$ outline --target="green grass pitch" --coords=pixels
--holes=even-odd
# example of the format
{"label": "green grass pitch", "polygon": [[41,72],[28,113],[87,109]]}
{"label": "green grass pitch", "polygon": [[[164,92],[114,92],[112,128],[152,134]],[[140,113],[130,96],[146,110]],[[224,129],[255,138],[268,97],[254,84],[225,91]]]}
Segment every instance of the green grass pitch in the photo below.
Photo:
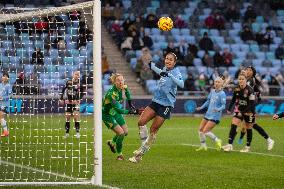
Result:
{"label": "green grass pitch", "polygon": [[[284,120],[272,121],[270,117],[258,117],[257,121],[270,135],[276,141],[273,151],[267,151],[266,141],[257,133],[253,131],[252,153],[245,154],[238,152],[226,153],[210,149],[206,152],[195,152],[195,145],[199,145],[198,127],[202,117],[185,117],[173,116],[171,120],[166,121],[158,134],[157,141],[139,164],[133,164],[127,161],[119,162],[115,160],[116,156],[106,147],[106,140],[111,139],[114,133],[103,126],[103,184],[123,188],[135,189],[142,188],[276,188],[284,188]],[[19,181],[74,181],[74,179],[89,180],[93,173],[93,142],[92,132],[93,122],[91,116],[82,116],[81,131],[81,139],[77,139],[73,136],[75,132],[72,126],[70,138],[66,140],[62,138],[64,134],[64,117],[56,115],[48,115],[44,116],[9,116],[10,138],[1,138],[0,155],[1,159],[0,170],[0,182]],[[131,116],[126,118],[129,129],[129,135],[125,138],[123,152],[127,160],[139,145],[137,122],[138,117]],[[230,123],[230,117],[226,117],[214,128],[213,132],[222,139],[225,145],[227,141]],[[93,186],[14,186],[9,188],[94,188]],[[234,150],[240,150],[244,145],[238,145],[235,141]],[[207,146],[214,147],[213,143],[207,138]]]}

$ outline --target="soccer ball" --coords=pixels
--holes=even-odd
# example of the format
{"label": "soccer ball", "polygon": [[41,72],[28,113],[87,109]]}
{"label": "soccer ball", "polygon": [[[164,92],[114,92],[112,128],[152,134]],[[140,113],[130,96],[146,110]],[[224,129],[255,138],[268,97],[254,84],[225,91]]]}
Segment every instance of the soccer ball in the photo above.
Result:
{"label": "soccer ball", "polygon": [[169,17],[161,17],[158,22],[158,28],[163,31],[168,31],[172,29],[173,27],[173,22],[171,18]]}

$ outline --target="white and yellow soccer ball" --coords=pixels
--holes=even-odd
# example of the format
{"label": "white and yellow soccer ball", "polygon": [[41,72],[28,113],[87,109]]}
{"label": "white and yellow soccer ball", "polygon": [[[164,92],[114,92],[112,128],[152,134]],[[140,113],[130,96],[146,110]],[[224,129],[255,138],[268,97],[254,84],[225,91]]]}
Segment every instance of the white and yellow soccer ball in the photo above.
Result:
{"label": "white and yellow soccer ball", "polygon": [[172,19],[169,17],[161,17],[158,22],[158,28],[163,31],[168,31],[172,29],[174,24],[173,23]]}

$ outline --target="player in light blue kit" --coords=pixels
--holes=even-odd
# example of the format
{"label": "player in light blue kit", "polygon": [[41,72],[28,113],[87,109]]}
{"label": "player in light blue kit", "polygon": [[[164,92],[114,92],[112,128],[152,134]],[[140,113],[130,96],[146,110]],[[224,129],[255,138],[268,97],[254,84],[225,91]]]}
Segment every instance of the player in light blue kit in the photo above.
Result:
{"label": "player in light blue kit", "polygon": [[207,148],[206,141],[206,136],[210,138],[215,142],[217,149],[217,150],[221,150],[222,145],[222,141],[214,134],[210,131],[215,127],[215,125],[219,123],[222,115],[222,111],[225,109],[226,103],[226,95],[222,88],[224,83],[224,81],[221,77],[217,77],[214,81],[214,89],[212,89],[206,101],[201,107],[197,107],[196,110],[199,111],[207,107],[207,111],[199,126],[199,134],[201,145],[196,151],[205,150],[206,152]]}
{"label": "player in light blue kit", "polygon": [[3,133],[2,131],[1,137],[6,137],[9,135],[9,131],[8,129],[6,119],[5,121],[4,117],[7,112],[7,108],[8,108],[10,103],[9,100],[12,93],[12,89],[9,83],[9,74],[7,73],[3,73],[2,79],[2,83],[0,83],[0,118],[2,129],[3,127]]}
{"label": "player in light blue kit", "polygon": [[[152,62],[149,63],[149,67],[156,73],[160,75],[161,77],[158,83],[158,88],[155,92],[151,104],[147,106],[141,115],[138,122],[139,132],[140,139],[142,143],[141,147],[138,150],[134,151],[134,156],[131,158],[129,158],[129,161],[135,163],[139,162],[144,154],[149,150],[151,145],[155,142],[156,136],[158,131],[166,119],[170,119],[170,114],[176,100],[177,86],[184,88],[184,82],[181,75],[179,69],[174,67],[177,60],[177,56],[171,52],[166,54],[165,61],[164,60],[165,66],[162,70],[155,66],[156,65]],[[152,124],[150,128],[150,134],[148,137],[148,131],[146,125],[150,120],[153,120]]]}

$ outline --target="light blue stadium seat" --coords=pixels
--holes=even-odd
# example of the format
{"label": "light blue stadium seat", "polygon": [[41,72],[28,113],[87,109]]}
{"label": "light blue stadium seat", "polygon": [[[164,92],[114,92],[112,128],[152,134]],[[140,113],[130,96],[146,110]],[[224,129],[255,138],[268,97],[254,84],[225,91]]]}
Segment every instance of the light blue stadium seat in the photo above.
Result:
{"label": "light blue stadium seat", "polygon": [[193,62],[195,66],[202,66],[202,60],[199,58],[194,58],[194,61]]}
{"label": "light blue stadium seat", "polygon": [[226,48],[230,49],[230,45],[228,44],[217,44],[220,46],[221,50],[225,49]]}
{"label": "light blue stadium seat", "polygon": [[284,10],[279,9],[280,10],[277,10],[278,17],[279,16],[283,16],[284,18]]}
{"label": "light blue stadium seat", "polygon": [[273,59],[275,60],[272,60],[273,67],[281,67],[281,60],[277,59]]}
{"label": "light blue stadium seat", "polygon": [[149,28],[144,28],[145,33],[151,34],[149,33],[151,33],[151,29]]}
{"label": "light blue stadium seat", "polygon": [[260,24],[264,22],[264,20],[263,16],[257,16],[256,18],[256,22]]}
{"label": "light blue stadium seat", "polygon": [[210,29],[209,33],[210,33],[211,36],[219,36],[220,34],[219,30],[215,29]]}
{"label": "light blue stadium seat", "polygon": [[243,51],[233,51],[233,53],[238,57],[236,58],[245,59],[246,57],[246,55],[247,53]]}
{"label": "light blue stadium seat", "polygon": [[71,55],[71,56],[76,57],[78,57],[80,55],[80,51],[76,49],[71,49],[69,50],[68,50]]}
{"label": "light blue stadium seat", "polygon": [[201,30],[200,28],[199,35],[202,36],[203,36],[205,32],[209,33],[207,34],[210,35],[209,30],[204,28],[202,28]]}
{"label": "light blue stadium seat", "polygon": [[151,34],[154,35],[160,35],[161,31],[157,28],[152,28],[151,30]]}
{"label": "light blue stadium seat", "polygon": [[67,50],[68,49],[73,49],[77,48],[77,43],[72,42],[70,43],[66,43]]}
{"label": "light blue stadium seat", "polygon": [[195,37],[190,35],[187,35],[182,37],[186,40],[187,43],[194,44],[196,43]]}
{"label": "light blue stadium seat", "polygon": [[265,53],[263,52],[255,52],[257,58],[260,59],[265,59]]}
{"label": "light blue stadium seat", "polygon": [[199,58],[203,58],[203,57],[205,53],[205,51],[203,50],[199,50],[197,54],[197,55]]}
{"label": "light blue stadium seat", "polygon": [[261,31],[261,25],[258,23],[254,22],[253,24],[252,22],[252,31],[255,33]]}
{"label": "light blue stadium seat", "polygon": [[232,44],[230,45],[232,53],[233,52],[240,51],[241,49],[240,48],[240,44],[239,44],[235,43],[237,44]]}
{"label": "light blue stadium seat", "polygon": [[271,52],[276,52],[274,51],[278,48],[278,44],[270,44],[269,49]]}
{"label": "light blue stadium seat", "polygon": [[275,56],[274,52],[266,52],[266,58],[270,60],[274,60],[275,58]]}
{"label": "light blue stadium seat", "polygon": [[249,45],[247,44],[240,44],[240,48],[242,52],[243,51],[248,52],[249,50]]}
{"label": "light blue stadium seat", "polygon": [[233,58],[233,62],[232,60],[234,66],[239,67],[242,63],[244,59],[238,58],[234,59]]}
{"label": "light blue stadium seat", "polygon": [[229,36],[234,37],[239,35],[240,30],[238,29],[231,29],[233,30],[229,30]]}
{"label": "light blue stadium seat", "polygon": [[135,51],[136,57],[136,58],[140,58],[142,55],[142,51],[141,50],[137,50]]}
{"label": "light blue stadium seat", "polygon": [[228,69],[229,75],[235,75],[235,74],[239,68],[237,67],[229,67]]}
{"label": "light blue stadium seat", "polygon": [[212,36],[213,41],[219,45],[219,44],[223,44],[224,42],[224,38],[221,36]]}
{"label": "light blue stadium seat", "polygon": [[26,49],[22,48],[17,48],[16,51],[16,55],[22,57],[26,57],[27,56],[27,52]]}
{"label": "light blue stadium seat", "polygon": [[29,34],[27,33],[21,33],[19,36],[21,40],[21,41],[25,41],[23,40],[28,41],[29,39]]}
{"label": "light blue stadium seat", "polygon": [[146,10],[147,14],[154,13],[155,13],[157,8],[155,7],[147,7]]}
{"label": "light blue stadium seat", "polygon": [[73,57],[73,60],[75,65],[79,65],[86,64],[86,57]]}
{"label": "light blue stadium seat", "polygon": [[26,64],[24,66],[24,71],[25,73],[29,73],[30,74],[34,72],[34,65]]}
{"label": "light blue stadium seat", "polygon": [[187,28],[182,28],[180,31],[181,35],[190,35],[190,30]]}
{"label": "light blue stadium seat", "polygon": [[8,36],[9,35],[15,35],[15,27],[12,25],[6,25],[5,29]]}
{"label": "light blue stadium seat", "polygon": [[152,59],[153,62],[159,62],[160,58],[157,54],[155,54]]}
{"label": "light blue stadium seat", "polygon": [[9,56],[10,63],[13,64],[19,64],[21,59],[19,56],[11,56],[10,58]]}
{"label": "light blue stadium seat", "polygon": [[164,41],[163,41],[159,42],[159,44],[161,49],[165,49],[167,47],[168,43]]}
{"label": "light blue stadium seat", "polygon": [[199,15],[198,18],[200,22],[204,22],[204,20],[209,16],[207,15]]}
{"label": "light blue stadium seat", "polygon": [[259,45],[257,44],[251,44],[250,46],[250,50],[255,53],[255,52],[259,52]]}
{"label": "light blue stadium seat", "polygon": [[2,47],[6,48],[6,49],[10,48],[11,50],[12,46],[12,41],[7,40],[3,40],[5,41],[2,41]]}
{"label": "light blue stadium seat", "polygon": [[73,60],[74,62],[73,57],[64,57],[63,62],[66,66],[67,64],[69,68],[69,65],[73,65]]}
{"label": "light blue stadium seat", "polygon": [[260,66],[258,67],[256,67],[257,72],[261,73],[259,74],[262,75],[266,75],[264,74],[268,73],[269,69],[268,71],[268,68]]}
{"label": "light blue stadium seat", "polygon": [[281,44],[282,43],[282,39],[279,37],[275,37],[273,40],[275,44]]}
{"label": "light blue stadium seat", "polygon": [[131,58],[130,61],[130,65],[133,70],[135,69],[137,62],[137,58]]}
{"label": "light blue stadium seat", "polygon": [[180,35],[180,29],[176,28],[174,28],[170,31],[172,35]]}
{"label": "light blue stadium seat", "polygon": [[239,30],[243,29],[242,28],[242,24],[239,22],[233,22],[233,28]]}
{"label": "light blue stadium seat", "polygon": [[197,69],[199,74],[202,73],[207,74],[207,67],[203,66],[198,66]]}
{"label": "light blue stadium seat", "polygon": [[184,13],[188,15],[192,15],[194,11],[194,8],[189,7],[184,9]]}
{"label": "light blue stadium seat", "polygon": [[87,49],[85,47],[81,47],[80,50],[80,56],[86,57],[87,55]]}
{"label": "light blue stadium seat", "polygon": [[173,35],[174,38],[176,42],[178,42],[182,40],[183,38],[184,40],[183,36],[179,35]]}
{"label": "light blue stadium seat", "polygon": [[204,16],[205,15],[210,15],[210,14],[212,11],[212,9],[210,8],[207,8],[203,9]]}
{"label": "light blue stadium seat", "polygon": [[258,67],[262,67],[262,65],[263,59],[254,59],[252,60],[253,66],[257,68]]}
{"label": "light blue stadium seat", "polygon": [[47,73],[48,72],[49,73],[53,73],[57,71],[57,66],[53,65],[45,65]]}
{"label": "light blue stadium seat", "polygon": [[281,67],[273,67],[269,68],[269,70],[272,75],[276,75],[276,74],[280,73],[280,69],[279,68]]}

